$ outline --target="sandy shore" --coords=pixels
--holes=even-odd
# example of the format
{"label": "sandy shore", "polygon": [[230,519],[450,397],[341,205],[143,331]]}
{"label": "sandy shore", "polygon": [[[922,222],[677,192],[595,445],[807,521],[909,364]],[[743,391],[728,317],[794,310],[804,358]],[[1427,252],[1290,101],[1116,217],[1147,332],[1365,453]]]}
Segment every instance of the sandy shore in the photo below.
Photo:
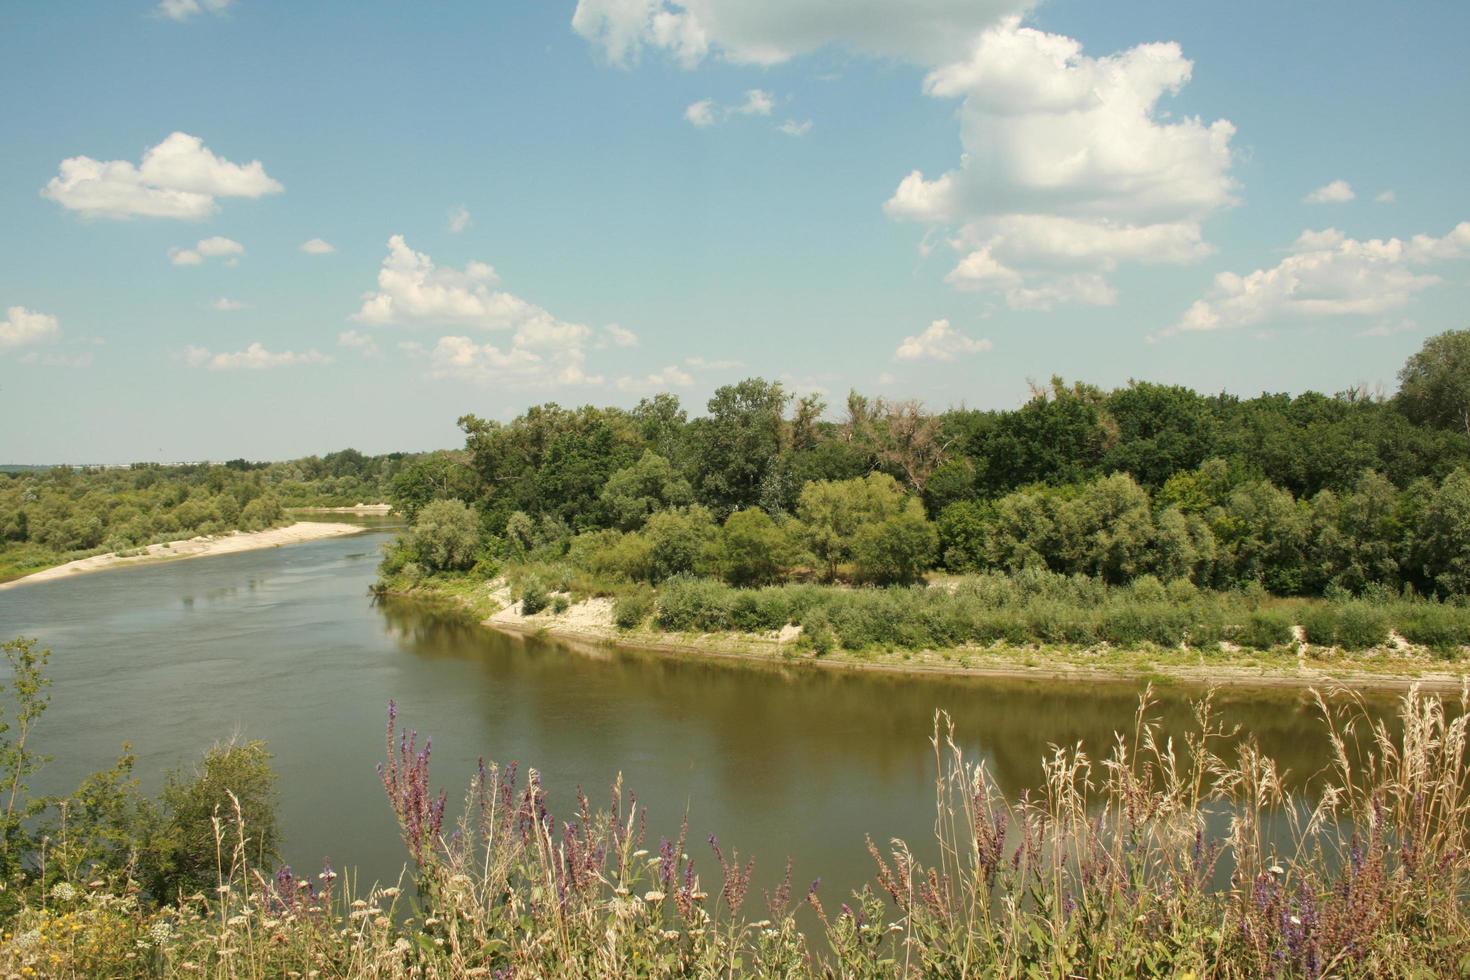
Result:
{"label": "sandy shore", "polygon": [[1386,661],[1382,655],[1309,657],[1299,650],[1296,657],[1269,663],[1231,663],[1197,653],[1172,657],[1168,651],[1133,651],[1113,660],[1095,656],[1088,651],[1010,648],[907,651],[856,656],[840,651],[819,658],[795,645],[801,631],[793,626],[768,634],[672,634],[645,628],[633,631],[618,630],[612,622],[612,600],[589,598],[558,614],[548,610],[527,617],[503,580],[496,580],[467,595],[443,596],[471,611],[487,628],[518,635],[546,635],[588,653],[610,648],[643,651],[666,656],[740,660],[786,668],[1012,678],[1083,683],[1130,681],[1168,682],[1190,687],[1358,689],[1368,691],[1402,690],[1415,686],[1453,694],[1467,682],[1467,677],[1421,651],[1400,650]]}
{"label": "sandy shore", "polygon": [[0,590],[31,583],[57,579],[114,568],[146,563],[220,555],[300,543],[361,532],[363,528],[357,525],[322,522],[298,522],[288,526],[256,532],[233,532],[225,535],[207,536],[153,545],[134,555],[122,556],[110,553],[73,561],[0,584]]}
{"label": "sandy shore", "polygon": [[288,513],[333,513],[363,515],[387,515],[392,509],[392,505],[388,503],[359,503],[348,507],[302,507],[286,508]]}

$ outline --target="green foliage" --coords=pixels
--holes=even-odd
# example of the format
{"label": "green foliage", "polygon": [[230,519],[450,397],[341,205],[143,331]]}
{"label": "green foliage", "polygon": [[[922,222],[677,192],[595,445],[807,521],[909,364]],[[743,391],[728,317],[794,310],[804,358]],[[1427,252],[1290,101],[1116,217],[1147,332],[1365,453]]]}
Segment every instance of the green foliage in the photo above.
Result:
{"label": "green foliage", "polygon": [[412,533],[412,543],[419,562],[433,571],[463,570],[474,564],[481,544],[478,517],[460,500],[434,500],[420,508]]}
{"label": "green foliage", "polygon": [[859,534],[866,527],[879,524],[904,512],[905,497],[896,480],[885,473],[873,473],[864,478],[839,481],[815,481],[802,488],[797,507],[799,530],[806,546],[824,566],[829,580],[836,578],[839,565],[853,560]]}
{"label": "green foliage", "polygon": [[641,529],[652,514],[675,507],[687,506],[693,502],[693,495],[687,480],[680,476],[667,460],[650,449],[634,464],[613,474],[602,491],[599,499],[607,511],[610,526],[623,532]]}
{"label": "green foliage", "polygon": [[800,552],[790,533],[763,511],[753,508],[733,512],[722,527],[713,561],[722,578],[733,585],[750,586],[768,585],[776,581],[800,559]]}
{"label": "green foliage", "polygon": [[1426,585],[1445,596],[1470,594],[1470,470],[1459,469],[1447,477],[1439,488],[1430,497],[1419,518],[1414,551],[1416,563]]}
{"label": "green foliage", "polygon": [[520,610],[523,615],[535,615],[546,609],[550,602],[550,593],[546,586],[539,577],[531,576],[522,583],[520,599],[521,606]]}
{"label": "green foliage", "polygon": [[648,621],[655,608],[654,592],[651,588],[641,587],[619,594],[614,600],[612,613],[614,625],[623,630],[636,629]]}
{"label": "green foliage", "polygon": [[20,637],[0,645],[9,675],[8,682],[0,682],[0,694],[8,704],[0,704],[0,802],[4,808],[0,815],[0,882],[14,882],[22,872],[29,842],[25,825],[42,808],[42,802],[31,796],[29,780],[44,765],[46,758],[36,752],[30,743],[34,727],[49,705],[50,680],[43,674],[51,652],[38,647],[34,639]]}
{"label": "green foliage", "polygon": [[415,521],[420,510],[432,501],[453,499],[468,500],[476,495],[475,474],[457,453],[435,452],[404,463],[389,483],[388,497],[396,512],[411,522]]}
{"label": "green foliage", "polygon": [[730,612],[734,597],[731,589],[714,580],[682,576],[667,581],[659,591],[655,616],[655,621],[661,629],[678,632],[710,632],[727,630],[731,628]]}
{"label": "green foliage", "polygon": [[559,593],[551,597],[550,607],[553,614],[559,615],[567,612],[570,607],[570,598],[565,594]]}
{"label": "green foliage", "polygon": [[925,569],[931,567],[938,544],[938,536],[934,527],[925,517],[922,506],[917,500],[908,499],[899,512],[878,522],[861,524],[856,531],[852,546],[857,578],[861,581],[878,584],[910,583],[920,580]]}
{"label": "green foliage", "polygon": [[1460,435],[1470,436],[1470,329],[1442,333],[1427,340],[1419,351],[1408,359],[1399,374],[1400,388],[1398,400],[1407,416],[1417,423],[1450,430]]}
{"label": "green foliage", "polygon": [[676,576],[698,574],[707,570],[718,535],[718,530],[709,510],[699,505],[660,512],[650,517],[642,533],[648,544],[648,580],[657,583]]}
{"label": "green foliage", "polygon": [[1232,640],[1242,646],[1259,650],[1270,650],[1292,641],[1292,618],[1281,610],[1252,610],[1237,627],[1229,633]]}

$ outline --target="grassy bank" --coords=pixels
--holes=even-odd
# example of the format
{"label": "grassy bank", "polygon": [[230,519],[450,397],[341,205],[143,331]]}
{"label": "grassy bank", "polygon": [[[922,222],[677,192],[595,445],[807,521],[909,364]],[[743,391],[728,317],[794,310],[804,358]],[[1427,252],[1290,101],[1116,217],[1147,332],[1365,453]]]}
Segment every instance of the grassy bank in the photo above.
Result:
{"label": "grassy bank", "polygon": [[675,578],[656,588],[600,583],[564,566],[515,566],[495,578],[472,574],[386,577],[385,591],[452,602],[500,628],[696,653],[798,659],[822,664],[986,672],[1102,672],[1223,682],[1241,679],[1428,679],[1455,684],[1470,649],[1470,606],[1405,598],[1279,599],[1258,590],[1219,592],[1144,577],[1127,586],[1110,586],[1096,579],[1042,572],[948,577],[916,587],[856,588],[810,584],[741,589],[709,579]]}
{"label": "grassy bank", "polygon": [[211,886],[156,902],[139,892],[126,854],[76,870],[14,876],[0,937],[0,968],[6,975],[64,977],[791,977],[1396,977],[1460,975],[1470,966],[1470,773],[1466,769],[1467,702],[1449,703],[1413,692],[1403,697],[1396,725],[1373,726],[1354,703],[1319,704],[1334,763],[1298,797],[1285,790],[1276,763],[1220,727],[1208,697],[1196,706],[1196,726],[1178,742],[1161,737],[1145,696],[1134,727],[1100,757],[1061,748],[1044,761],[1045,789],[1020,801],[1004,798],[984,765],[964,758],[946,718],[937,719],[933,738],[935,838],[920,845],[867,843],[874,878],[854,895],[832,895],[790,864],[775,891],[752,894],[754,862],[717,838],[647,840],[644,811],[619,781],[602,810],[580,797],[557,816],[536,772],[484,763],[472,777],[459,820],[446,815],[446,796],[433,790],[428,743],[398,731],[391,709],[382,782],[406,847],[403,879],[356,889],[330,869],[304,876],[254,859],[249,818],[221,792],[209,847],[216,873]]}

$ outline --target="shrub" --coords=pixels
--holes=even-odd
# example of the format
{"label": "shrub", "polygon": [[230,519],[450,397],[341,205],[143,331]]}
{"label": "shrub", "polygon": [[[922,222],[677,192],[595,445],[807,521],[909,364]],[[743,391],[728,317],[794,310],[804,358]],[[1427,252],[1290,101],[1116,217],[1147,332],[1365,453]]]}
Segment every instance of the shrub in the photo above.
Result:
{"label": "shrub", "polygon": [[435,500],[420,509],[412,534],[413,545],[420,562],[435,571],[466,569],[475,563],[480,544],[479,522],[474,512],[459,500]]}
{"label": "shrub", "polygon": [[1240,625],[1231,630],[1226,631],[1228,636],[1239,645],[1260,650],[1269,650],[1287,643],[1292,639],[1292,625],[1291,618],[1276,610],[1259,609],[1249,613]]}
{"label": "shrub", "polygon": [[729,588],[714,580],[680,576],[665,582],[659,593],[655,619],[662,629],[685,632],[694,630],[710,632],[728,629],[731,625],[729,613],[732,596]]}
{"label": "shrub", "polygon": [[526,579],[522,586],[521,595],[521,614],[526,615],[535,615],[546,608],[550,600],[548,591],[539,578],[533,576]]}
{"label": "shrub", "polygon": [[836,640],[831,623],[824,609],[814,608],[807,611],[800,623],[802,630],[801,642],[819,656],[829,653],[836,646]]}
{"label": "shrub", "polygon": [[612,614],[614,625],[621,629],[628,630],[641,626],[653,612],[655,604],[653,590],[643,587],[618,595],[614,601]]}
{"label": "shrub", "polygon": [[1302,624],[1308,643],[1319,646],[1330,646],[1352,651],[1364,650],[1382,645],[1388,639],[1388,618],[1383,610],[1361,602],[1340,603],[1312,603],[1302,608]]}
{"label": "shrub", "polygon": [[558,593],[551,598],[550,607],[553,613],[559,615],[564,613],[570,608],[570,600],[568,596],[564,594]]}
{"label": "shrub", "polygon": [[1470,645],[1470,610],[1435,602],[1413,604],[1395,618],[1397,629],[1410,642],[1428,647],[1440,653],[1454,652],[1460,646]]}

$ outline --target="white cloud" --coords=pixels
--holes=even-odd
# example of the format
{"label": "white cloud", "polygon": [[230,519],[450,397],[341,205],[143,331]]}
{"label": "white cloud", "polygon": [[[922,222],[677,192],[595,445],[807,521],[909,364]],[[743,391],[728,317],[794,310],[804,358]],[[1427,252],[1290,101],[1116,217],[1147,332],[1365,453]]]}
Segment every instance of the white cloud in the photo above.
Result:
{"label": "white cloud", "polygon": [[975,340],[955,330],[947,319],[934,320],[920,335],[906,337],[896,350],[895,357],[900,360],[927,360],[950,361],[959,355],[980,353],[992,349],[992,343],[987,339]]}
{"label": "white cloud", "polygon": [[145,152],[139,165],[124,160],[100,161],[83,155],[62,160],[58,176],[49,180],[41,195],[88,217],[125,218],[137,216],[198,220],[218,211],[217,197],[256,198],[283,191],[282,185],[267,175],[259,160],[239,165],[219,157],[204,146],[200,138],[176,131]]}
{"label": "white cloud", "polygon": [[451,211],[448,218],[447,228],[450,233],[461,233],[471,224],[471,214],[465,206],[461,205]]}
{"label": "white cloud", "polygon": [[776,127],[779,132],[795,137],[801,137],[809,133],[813,125],[813,121],[809,119],[799,122],[793,119],[789,119]]}
{"label": "white cloud", "polygon": [[696,127],[703,128],[713,125],[715,121],[715,105],[712,99],[703,99],[690,104],[684,112],[684,118]]}
{"label": "white cloud", "polygon": [[746,92],[746,99],[744,103],[731,109],[732,112],[743,115],[750,115],[769,116],[774,106],[774,102],[770,92],[759,89],[751,89]]}
{"label": "white cloud", "polygon": [[211,308],[220,312],[234,312],[249,309],[250,305],[244,302],[224,297],[219,297],[211,303]]}
{"label": "white cloud", "polygon": [[365,357],[375,358],[381,356],[380,350],[373,336],[354,330],[350,329],[339,333],[338,338],[339,346],[357,350]]}
{"label": "white cloud", "polygon": [[300,251],[313,255],[321,255],[333,253],[337,250],[333,245],[320,238],[314,238],[302,243],[299,247]]}
{"label": "white cloud", "polygon": [[602,383],[602,377],[585,373],[585,352],[578,346],[551,351],[538,351],[514,342],[506,349],[490,344],[478,344],[468,336],[444,336],[428,354],[430,363],[429,373],[432,378],[521,387],[543,387],[555,385],[594,385]]}
{"label": "white cloud", "polygon": [[1385,320],[1372,327],[1359,332],[1357,336],[1384,338],[1406,333],[1418,332],[1420,328],[1418,323],[1412,319],[1403,319],[1396,321]]}
{"label": "white cloud", "polygon": [[1242,276],[1231,272],[1218,273],[1209,295],[1193,303],[1178,322],[1164,331],[1163,335],[1233,328],[1292,318],[1378,315],[1406,304],[1414,295],[1441,282],[1438,276],[1421,270],[1433,263],[1470,257],[1470,222],[1462,222],[1441,238],[1420,234],[1406,241],[1396,238],[1361,241],[1349,238],[1335,229],[1302,232],[1287,257],[1271,269],[1259,269]]}
{"label": "white cloud", "polygon": [[298,353],[291,351],[271,352],[258,342],[254,342],[240,352],[212,352],[204,347],[189,346],[184,349],[184,359],[188,366],[216,371],[239,370],[259,370],[282,367],[329,364],[332,358],[313,349]]}
{"label": "white cloud", "polygon": [[238,257],[246,253],[244,246],[233,240],[220,236],[214,236],[198,241],[193,248],[172,247],[167,251],[171,261],[175,266],[196,266],[202,264],[205,258],[225,258],[227,265],[237,265]]}
{"label": "white cloud", "polygon": [[156,10],[159,15],[177,21],[184,21],[206,10],[214,14],[222,14],[234,0],[160,0]]}
{"label": "white cloud", "polygon": [[1395,203],[1396,199],[1395,191],[1390,188],[1379,193],[1375,198],[1375,202],[1381,204],[1390,204]]}
{"label": "white cloud", "polygon": [[6,318],[0,321],[0,352],[28,345],[55,340],[60,336],[60,325],[57,317],[27,309],[21,306],[11,306],[6,311]]}
{"label": "white cloud", "polygon": [[1111,303],[1116,295],[1100,276],[1123,262],[1188,263],[1210,253],[1199,226],[1206,216],[1233,203],[1234,182],[1229,173],[1234,125],[1222,119],[1208,124],[1195,117],[1171,118],[1158,109],[1161,98],[1178,92],[1189,80],[1193,66],[1175,43],[1144,44],[1104,58],[1084,55],[1077,40],[1022,27],[1014,16],[983,32],[966,59],[939,66],[925,78],[925,91],[933,97],[961,97],[961,165],[930,180],[916,169],[901,181],[884,208],[892,218],[958,229],[948,241],[963,256],[947,279],[959,288],[1000,289],[1014,308],[1046,308],[1054,302]]}
{"label": "white cloud", "polygon": [[[378,291],[368,293],[353,319],[365,324],[409,326],[448,325],[512,333],[509,345],[478,344],[463,336],[443,336],[429,354],[432,377],[530,386],[556,384],[598,384],[602,378],[585,372],[586,350],[595,340],[593,330],[583,325],[559,320],[545,309],[495,287],[498,278],[492,267],[482,262],[469,261],[463,269],[436,267],[429,255],[411,250],[401,235],[393,235],[388,244],[389,251],[378,273]],[[620,328],[605,328],[604,333],[615,344],[633,334]]]}
{"label": "white cloud", "polygon": [[1346,180],[1337,179],[1314,190],[1303,198],[1303,203],[1314,204],[1343,203],[1349,202],[1355,199],[1356,195],[1350,184]]}
{"label": "white cloud", "polygon": [[625,392],[655,390],[665,390],[676,387],[691,387],[695,381],[689,373],[674,365],[670,365],[640,378],[626,376],[618,378],[615,384],[618,389]]}
{"label": "white cloud", "polygon": [[625,348],[638,346],[639,339],[635,333],[617,324],[608,324],[603,329],[611,346]]}
{"label": "white cloud", "polygon": [[906,0],[900,13],[889,0],[579,0],[572,22],[573,30],[600,47],[611,63],[626,66],[636,63],[644,50],[661,51],[685,67],[695,66],[713,51],[729,62],[767,65],[776,64],[829,45],[842,45],[883,57],[898,57],[930,65],[962,57],[975,34],[1007,15],[1022,13],[1032,5],[1030,0]]}

